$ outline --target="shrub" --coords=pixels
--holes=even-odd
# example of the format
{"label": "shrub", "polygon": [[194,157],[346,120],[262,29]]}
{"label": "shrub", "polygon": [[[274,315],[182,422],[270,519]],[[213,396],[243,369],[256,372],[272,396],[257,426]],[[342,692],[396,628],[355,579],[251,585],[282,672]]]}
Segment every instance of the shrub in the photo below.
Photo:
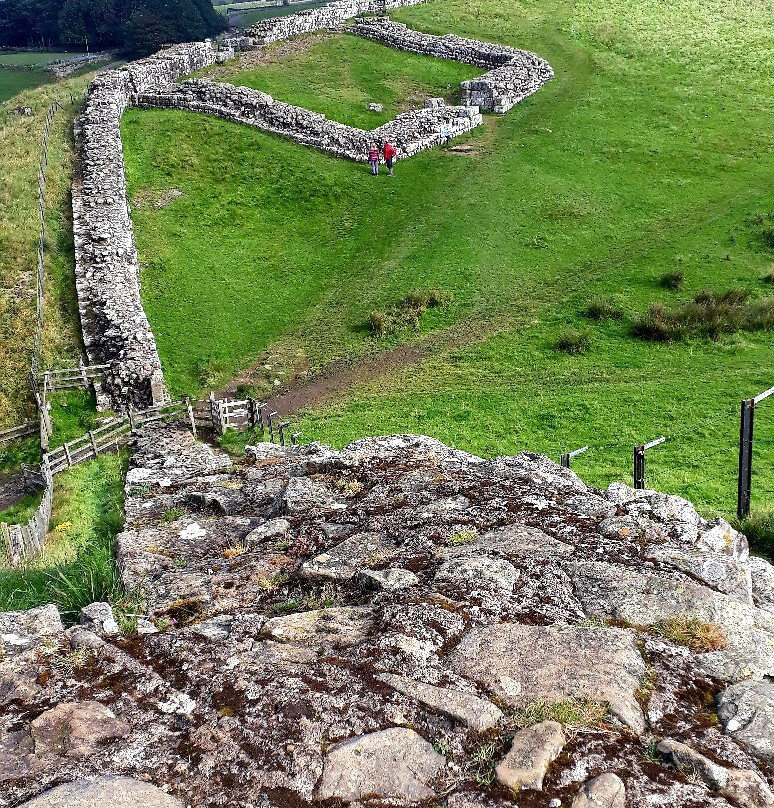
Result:
{"label": "shrub", "polygon": [[659,281],[660,286],[675,291],[679,291],[683,289],[685,281],[685,277],[683,271],[671,271],[663,274]]}
{"label": "shrub", "polygon": [[601,297],[596,297],[590,302],[585,311],[586,316],[591,319],[599,321],[610,320],[618,320],[622,318],[623,314],[620,308],[615,301],[609,298]]}
{"label": "shrub", "polygon": [[768,297],[750,301],[748,291],[741,289],[732,289],[722,293],[704,291],[697,294],[693,300],[673,310],[668,310],[661,304],[651,305],[646,315],[634,324],[633,330],[636,336],[650,341],[675,341],[691,336],[717,340],[721,334],[739,331],[774,330],[774,298]]}
{"label": "shrub", "polygon": [[434,308],[449,305],[453,298],[452,294],[435,288],[429,291],[415,290],[406,295],[399,303],[389,307],[386,311],[374,310],[369,316],[369,322],[373,334],[379,338],[387,336],[409,327],[418,330],[421,324],[421,318],[427,308]]}
{"label": "shrub", "polygon": [[770,284],[774,284],[774,266],[772,266],[762,274],[761,279],[763,283]]}
{"label": "shrub", "polygon": [[695,618],[680,615],[653,624],[649,629],[654,633],[676,644],[688,647],[698,652],[706,652],[720,650],[727,646],[727,640],[722,628],[716,624],[703,622]]}
{"label": "shrub", "polygon": [[591,333],[585,330],[581,331],[574,329],[566,329],[558,338],[555,344],[556,349],[567,353],[571,355],[577,355],[586,353],[591,348]]}

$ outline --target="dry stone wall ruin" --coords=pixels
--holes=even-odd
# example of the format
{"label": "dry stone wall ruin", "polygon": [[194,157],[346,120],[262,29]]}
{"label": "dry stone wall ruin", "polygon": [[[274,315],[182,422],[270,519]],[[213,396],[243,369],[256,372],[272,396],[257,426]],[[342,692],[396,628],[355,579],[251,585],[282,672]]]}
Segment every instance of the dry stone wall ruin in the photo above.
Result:
{"label": "dry stone wall ruin", "polygon": [[482,123],[482,115],[473,107],[441,106],[404,113],[377,129],[366,131],[327,119],[325,115],[279,101],[262,92],[225,83],[197,79],[161,88],[153,92],[139,94],[136,106],[180,109],[214,115],[235,122],[255,126],[261,129],[350,160],[366,162],[369,142],[387,140],[397,148],[398,159],[405,158],[467,132]]}
{"label": "dry stone wall ruin", "polygon": [[102,406],[144,408],[167,401],[159,352],[140,298],[139,265],[127,198],[120,123],[124,111],[131,106],[175,108],[213,114],[236,122],[248,124],[347,159],[364,160],[368,141],[385,139],[395,143],[401,159],[465,133],[482,122],[480,108],[502,113],[553,76],[550,66],[532,53],[457,37],[432,37],[385,20],[359,21],[349,28],[352,32],[400,49],[461,61],[491,70],[482,77],[462,84],[463,107],[449,107],[430,102],[427,109],[408,112],[370,133],[328,119],[323,115],[287,104],[255,90],[198,79],[174,84],[185,75],[233,57],[235,49],[248,49],[326,28],[339,28],[358,14],[414,5],[420,0],[393,0],[377,4],[345,0],[317,9],[257,24],[242,37],[226,39],[218,50],[209,41],[176,46],[98,77],[91,86],[84,111],[76,123],[76,139],[81,155],[80,170],[73,183],[73,205],[77,292],[85,346],[90,362],[110,365],[104,377]]}

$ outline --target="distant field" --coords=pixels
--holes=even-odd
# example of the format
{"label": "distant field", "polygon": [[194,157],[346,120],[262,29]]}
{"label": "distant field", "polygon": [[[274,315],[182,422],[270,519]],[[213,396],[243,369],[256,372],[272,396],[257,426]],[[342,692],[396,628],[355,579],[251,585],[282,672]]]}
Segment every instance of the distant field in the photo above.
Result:
{"label": "distant field", "polygon": [[43,65],[51,61],[73,57],[79,54],[68,52],[29,52],[7,53],[0,51],[0,65],[39,66],[32,70],[17,71],[0,68],[0,102],[7,101],[24,90],[34,88],[54,81],[53,75],[42,69]]}
{"label": "distant field", "polygon": [[[771,386],[774,333],[765,330],[673,344],[644,342],[632,336],[632,325],[654,302],[671,309],[703,290],[745,289],[755,300],[770,296],[774,253],[763,230],[774,209],[774,79],[770,70],[773,48],[769,3],[726,4],[715,0],[581,0],[575,3],[448,0],[401,11],[396,18],[424,30],[505,42],[537,51],[553,64],[558,78],[504,117],[489,116],[464,155],[438,149],[398,164],[395,178],[371,178],[365,170],[250,129],[203,117],[168,111],[132,111],[123,121],[130,196],[144,189],[179,188],[183,195],[163,211],[148,207],[134,210],[138,246],[144,263],[143,294],[173,392],[195,394],[224,382],[269,350],[273,373],[363,354],[415,338],[411,331],[378,342],[369,334],[369,312],[388,307],[416,287],[449,290],[455,303],[426,316],[421,330],[438,334],[431,358],[350,390],[303,421],[304,436],[338,444],[365,435],[407,431],[426,433],[487,456],[527,449],[551,454],[588,444],[594,449],[575,462],[580,476],[597,485],[631,478],[631,445],[664,434],[670,440],[649,455],[647,483],[692,498],[706,513],[733,511],[739,400]],[[335,51],[325,60],[316,49],[255,74],[256,86],[298,102],[341,92],[342,117],[358,120],[363,96],[374,93]],[[756,416],[755,503],[774,498],[774,405]],[[588,332],[589,352],[574,357],[555,349],[557,338],[569,327]],[[613,299],[621,319],[598,322],[585,317],[586,306],[599,295]],[[667,271],[682,271],[686,286],[677,292],[661,287],[658,279]]]}
{"label": "distant field", "polygon": [[214,5],[215,10],[225,16],[228,12],[229,21],[232,25],[240,27],[247,27],[263,19],[286,16],[300,11],[323,7],[326,2],[295,2],[287,6],[272,5],[268,6],[255,3],[237,3]]}
{"label": "distant field", "polygon": [[[324,113],[331,119],[366,129],[376,128],[410,107],[421,107],[427,97],[444,96],[451,102],[459,101],[459,83],[480,74],[481,70],[454,62],[400,52],[358,37],[339,35],[334,37],[297,41],[298,53],[255,67],[247,67],[238,59],[204,71],[199,75],[210,75],[220,80],[261,90],[278,99]],[[368,111],[369,102],[379,102],[385,107],[382,113]],[[262,57],[271,60],[281,44],[262,52]],[[249,51],[244,58],[250,60]]]}

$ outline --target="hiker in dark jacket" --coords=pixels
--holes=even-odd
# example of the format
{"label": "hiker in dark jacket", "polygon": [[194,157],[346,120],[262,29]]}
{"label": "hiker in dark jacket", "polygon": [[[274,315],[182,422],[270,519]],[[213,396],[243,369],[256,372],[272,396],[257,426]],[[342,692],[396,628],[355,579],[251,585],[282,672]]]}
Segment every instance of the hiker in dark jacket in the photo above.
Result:
{"label": "hiker in dark jacket", "polygon": [[378,174],[379,162],[379,150],[376,143],[371,143],[369,147],[368,158],[371,168],[371,172],[374,176]]}
{"label": "hiker in dark jacket", "polygon": [[383,148],[383,152],[388,172],[388,176],[393,176],[393,168],[394,160],[397,154],[396,150],[389,142],[385,142]]}

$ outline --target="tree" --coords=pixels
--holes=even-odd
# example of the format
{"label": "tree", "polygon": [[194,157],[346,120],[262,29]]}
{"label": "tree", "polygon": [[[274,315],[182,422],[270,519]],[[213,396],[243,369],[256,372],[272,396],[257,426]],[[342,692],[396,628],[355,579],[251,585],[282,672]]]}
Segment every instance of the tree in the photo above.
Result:
{"label": "tree", "polygon": [[113,0],[66,0],[59,15],[60,41],[66,44],[80,44],[88,41],[90,46],[99,47],[122,45],[122,35]]}

